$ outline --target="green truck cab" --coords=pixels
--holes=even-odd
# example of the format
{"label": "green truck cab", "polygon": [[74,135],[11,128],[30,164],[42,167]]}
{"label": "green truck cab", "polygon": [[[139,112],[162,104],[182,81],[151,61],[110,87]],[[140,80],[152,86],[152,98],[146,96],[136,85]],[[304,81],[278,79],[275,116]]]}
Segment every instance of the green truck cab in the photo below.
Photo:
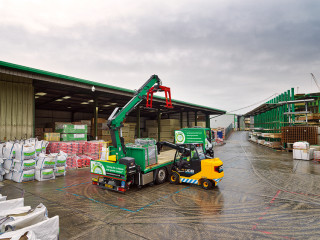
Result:
{"label": "green truck cab", "polygon": [[117,155],[112,155],[108,158],[110,159],[115,156],[115,160],[91,160],[90,169],[92,176],[92,183],[106,189],[113,190],[120,192],[126,192],[131,186],[136,185],[139,187],[149,184],[151,185],[155,183],[159,184],[164,183],[167,179],[174,159],[174,155],[168,158],[161,158],[161,155],[158,156],[157,151],[157,147],[155,144],[155,140],[147,139],[143,141],[154,142],[150,144],[126,144],[126,156],[119,159],[117,159]]}
{"label": "green truck cab", "polygon": [[209,156],[214,157],[212,132],[210,128],[193,127],[195,128],[185,128],[178,130],[175,131],[175,144],[190,144],[197,143],[202,144],[204,153]]}

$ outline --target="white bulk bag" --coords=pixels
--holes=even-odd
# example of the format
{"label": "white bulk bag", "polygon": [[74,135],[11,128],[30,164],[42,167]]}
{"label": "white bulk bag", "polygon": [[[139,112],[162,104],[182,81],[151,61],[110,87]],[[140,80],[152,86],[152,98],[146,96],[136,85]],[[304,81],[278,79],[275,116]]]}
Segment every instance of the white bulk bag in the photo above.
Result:
{"label": "white bulk bag", "polygon": [[21,183],[19,182],[23,182],[32,181],[35,179],[35,169],[30,169],[32,170],[18,171],[13,170],[12,179],[13,181]]}
{"label": "white bulk bag", "polygon": [[39,156],[39,155],[42,151],[42,141],[37,141],[35,145],[36,153],[37,156]]}
{"label": "white bulk bag", "polygon": [[0,193],[0,201],[6,201],[7,196],[2,196]]}
{"label": "white bulk bag", "polygon": [[12,159],[13,157],[13,150],[14,144],[10,142],[6,142],[5,147],[3,149],[3,158],[8,159]]}
{"label": "white bulk bag", "polygon": [[12,174],[13,174],[12,170],[3,169],[5,170],[4,179],[11,180],[12,178]]}
{"label": "white bulk bag", "polygon": [[62,167],[56,167],[55,171],[54,172],[56,177],[59,176],[65,176],[66,172],[66,167],[64,166],[60,166]]}
{"label": "white bulk bag", "polygon": [[9,209],[13,209],[19,207],[23,207],[24,205],[24,198],[19,198],[15,199],[9,200],[1,202],[0,203],[0,209],[2,210]]}
{"label": "white bulk bag", "polygon": [[3,158],[3,154],[4,144],[2,144],[4,143],[0,144],[0,158]]}
{"label": "white bulk bag", "polygon": [[48,141],[43,140],[41,141],[42,143],[41,150],[42,148],[41,153],[46,153],[46,149],[49,143]]}
{"label": "white bulk bag", "polygon": [[28,213],[31,209],[31,207],[30,206],[26,206],[24,207],[20,207],[9,209],[4,210],[0,210],[0,218],[7,217],[9,217],[20,214],[24,214]]}
{"label": "white bulk bag", "polygon": [[7,221],[2,225],[1,230],[3,232],[10,230],[14,231],[33,225],[46,220],[48,219],[46,207],[43,204],[39,204],[36,209],[30,213],[24,216],[17,217],[13,217],[8,221]]}
{"label": "white bulk bag", "polygon": [[3,168],[7,170],[12,170],[14,166],[14,161],[11,159],[5,159],[3,164]]}
{"label": "white bulk bag", "polygon": [[34,159],[35,157],[35,145],[29,144],[18,144],[15,150],[15,159],[17,160],[21,160],[21,161],[25,160]]}
{"label": "white bulk bag", "polygon": [[33,169],[35,169],[36,163],[36,161],[34,160],[30,160],[20,161],[14,160],[14,170],[17,171],[23,171]]}
{"label": "white bulk bag", "polygon": [[59,151],[61,152],[57,155],[56,156],[56,164],[57,168],[59,166],[65,166],[66,164],[66,162],[68,155],[62,151]]}
{"label": "white bulk bag", "polygon": [[36,169],[35,172],[35,179],[39,181],[43,181],[48,180],[55,179],[54,170],[55,169]]}
{"label": "white bulk bag", "polygon": [[52,154],[45,154],[41,153],[40,155],[39,153],[39,159],[37,161],[36,168],[39,169],[43,169],[54,168],[56,164],[56,156]]}
{"label": "white bulk bag", "polygon": [[3,233],[5,234],[0,235],[0,239],[7,238],[11,239],[12,240],[19,240],[21,236],[25,234],[27,232],[34,232],[34,234],[38,240],[58,240],[59,230],[59,216],[55,216],[39,223],[24,228],[16,231],[9,232]]}

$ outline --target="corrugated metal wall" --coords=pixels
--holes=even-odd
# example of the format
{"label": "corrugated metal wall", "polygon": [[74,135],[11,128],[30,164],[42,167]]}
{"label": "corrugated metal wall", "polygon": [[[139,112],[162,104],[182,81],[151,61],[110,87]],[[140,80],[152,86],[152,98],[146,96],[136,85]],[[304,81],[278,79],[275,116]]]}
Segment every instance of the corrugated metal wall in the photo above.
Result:
{"label": "corrugated metal wall", "polygon": [[34,92],[32,84],[32,80],[19,80],[21,79],[13,80],[5,80],[0,77],[0,140],[10,140],[17,139],[28,138],[33,136],[34,123]]}

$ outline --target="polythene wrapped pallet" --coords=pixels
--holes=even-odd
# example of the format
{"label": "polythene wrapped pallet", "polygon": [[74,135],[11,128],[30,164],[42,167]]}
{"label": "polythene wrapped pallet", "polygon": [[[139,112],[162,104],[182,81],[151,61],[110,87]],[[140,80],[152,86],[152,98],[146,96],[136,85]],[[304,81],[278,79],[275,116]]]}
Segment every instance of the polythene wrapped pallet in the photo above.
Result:
{"label": "polythene wrapped pallet", "polygon": [[50,141],[60,141],[60,133],[44,133],[44,140],[52,142]]}
{"label": "polythene wrapped pallet", "polygon": [[80,125],[66,124],[62,124],[64,125],[60,125],[56,126],[55,132],[64,133],[77,133],[82,134],[80,133],[87,134],[87,125]]}
{"label": "polythene wrapped pallet", "polygon": [[60,140],[63,141],[82,141],[87,140],[87,135],[83,133],[79,134],[61,134]]}

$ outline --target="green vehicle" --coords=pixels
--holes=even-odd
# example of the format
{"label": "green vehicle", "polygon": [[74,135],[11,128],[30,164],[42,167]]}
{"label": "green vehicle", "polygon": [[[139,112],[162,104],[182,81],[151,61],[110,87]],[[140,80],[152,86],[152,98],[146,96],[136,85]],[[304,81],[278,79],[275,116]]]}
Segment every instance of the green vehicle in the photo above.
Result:
{"label": "green vehicle", "polygon": [[202,144],[203,148],[205,154],[211,156],[209,157],[214,157],[213,145],[212,142],[213,142],[212,133],[211,129],[209,128],[193,127],[195,128],[185,128],[178,130],[175,131],[175,144],[196,144],[194,143]]}
{"label": "green vehicle", "polygon": [[163,86],[157,75],[152,75],[142,87],[138,89],[132,99],[122,108],[115,108],[109,118],[107,123],[111,134],[112,146],[109,146],[109,156],[107,160],[91,160],[90,169],[93,176],[92,183],[106,189],[112,190],[125,193],[133,184],[139,187],[147,184],[151,184],[155,183],[160,184],[166,181],[175,156],[162,158],[157,153],[157,148],[155,140],[149,139],[140,139],[138,143],[124,145],[121,128],[126,117],[132,110],[140,104],[143,99],[147,99],[147,107],[152,107],[152,97],[154,92],[163,91],[168,98],[166,98],[166,108],[172,108],[170,89]]}

